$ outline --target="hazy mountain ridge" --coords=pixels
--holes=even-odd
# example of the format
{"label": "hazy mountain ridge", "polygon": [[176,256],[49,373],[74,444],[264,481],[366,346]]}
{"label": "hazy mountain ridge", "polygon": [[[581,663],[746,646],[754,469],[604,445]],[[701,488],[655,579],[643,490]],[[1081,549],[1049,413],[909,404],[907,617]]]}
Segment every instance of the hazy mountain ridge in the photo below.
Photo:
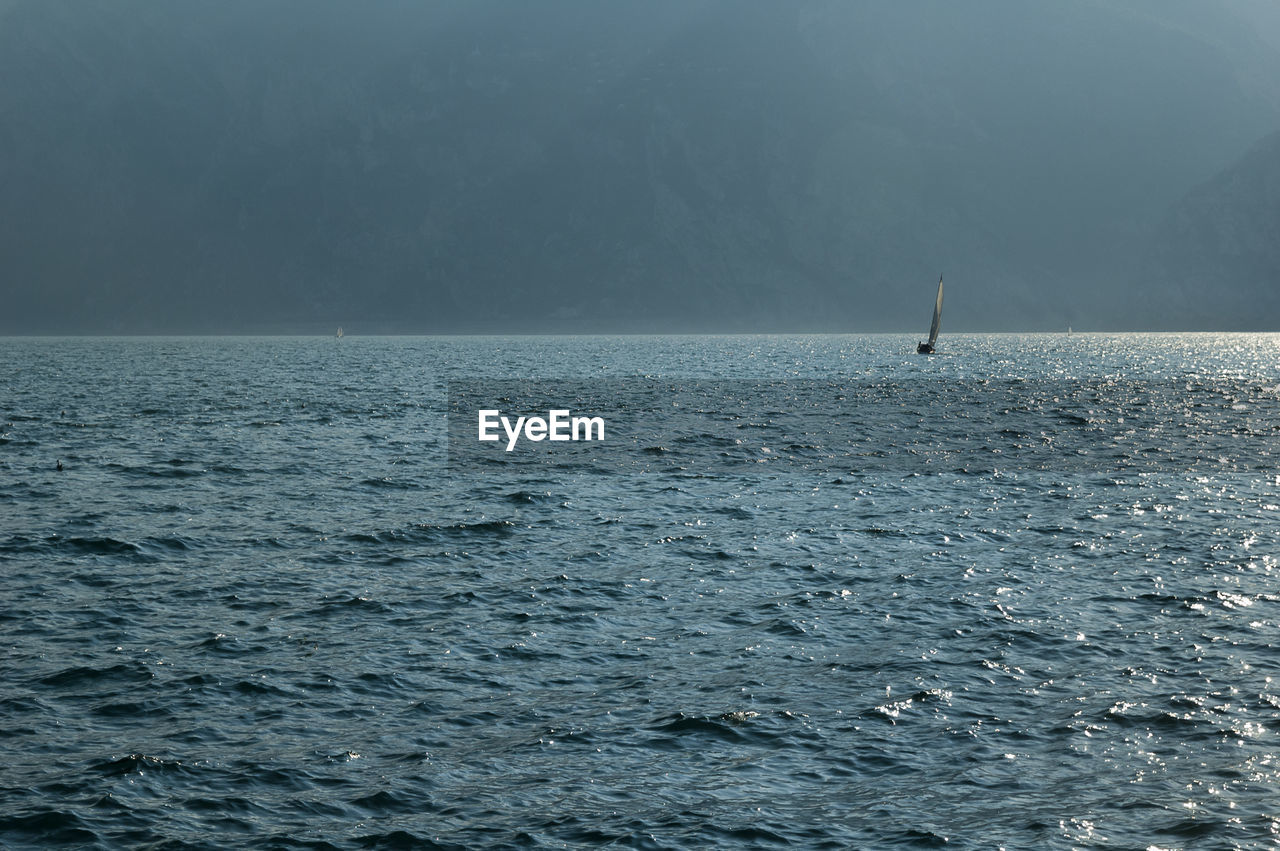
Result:
{"label": "hazy mountain ridge", "polygon": [[1153,239],[1145,274],[1147,302],[1154,323],[1172,328],[1184,322],[1183,311],[1197,311],[1212,328],[1243,328],[1253,330],[1276,330],[1276,319],[1280,314],[1280,186],[1280,132],[1263,140],[1240,160],[1188,194],[1172,210]]}
{"label": "hazy mountain ridge", "polygon": [[[339,3],[248,2],[84,5],[44,0],[0,7],[0,75],[19,84],[0,92],[1,267],[12,293],[0,330],[303,330],[335,324],[389,330],[510,329],[765,330],[902,328],[925,323],[933,279],[948,271],[950,327],[1135,327],[1143,316],[1113,309],[1113,287],[1133,278],[1151,232],[1170,204],[1280,123],[1280,106],[1263,86],[1276,55],[1251,36],[1243,1],[1215,4],[1226,22],[1204,39],[1187,34],[1208,4],[1083,3],[1030,10],[1013,2],[890,4],[655,3],[442,4],[381,3],[356,13]],[[1256,281],[1223,281],[1246,296]]]}

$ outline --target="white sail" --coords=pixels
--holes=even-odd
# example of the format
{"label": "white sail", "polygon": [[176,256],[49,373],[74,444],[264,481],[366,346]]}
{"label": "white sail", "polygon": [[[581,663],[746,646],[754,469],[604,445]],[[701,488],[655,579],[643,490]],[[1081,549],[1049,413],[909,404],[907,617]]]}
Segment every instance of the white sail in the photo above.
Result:
{"label": "white sail", "polygon": [[928,345],[931,349],[935,346],[939,331],[941,314],[943,302],[943,278],[940,276],[935,304],[928,341]]}

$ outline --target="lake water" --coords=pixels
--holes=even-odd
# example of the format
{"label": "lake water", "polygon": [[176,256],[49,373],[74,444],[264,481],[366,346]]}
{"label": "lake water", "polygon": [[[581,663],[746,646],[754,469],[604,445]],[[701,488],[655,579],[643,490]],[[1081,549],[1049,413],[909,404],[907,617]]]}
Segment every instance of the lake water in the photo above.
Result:
{"label": "lake water", "polygon": [[[920,358],[905,336],[0,339],[0,685],[0,845],[118,847],[727,847],[1273,848],[1280,835],[1280,336],[1275,335],[944,336],[941,355]],[[609,407],[606,442],[470,457],[471,412],[449,411],[460,387],[520,408],[519,392],[570,408]],[[651,432],[627,428],[637,410]]]}

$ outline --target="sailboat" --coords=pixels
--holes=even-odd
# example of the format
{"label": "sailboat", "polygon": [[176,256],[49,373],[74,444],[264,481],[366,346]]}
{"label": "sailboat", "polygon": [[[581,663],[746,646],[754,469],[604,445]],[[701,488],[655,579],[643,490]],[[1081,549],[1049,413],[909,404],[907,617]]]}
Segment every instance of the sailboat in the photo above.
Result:
{"label": "sailboat", "polygon": [[943,299],[943,278],[940,276],[928,341],[917,343],[917,354],[931,354],[935,353],[935,347],[939,331]]}
{"label": "sailboat", "polygon": [[336,338],[341,338],[344,336],[343,329],[339,326],[335,334]]}

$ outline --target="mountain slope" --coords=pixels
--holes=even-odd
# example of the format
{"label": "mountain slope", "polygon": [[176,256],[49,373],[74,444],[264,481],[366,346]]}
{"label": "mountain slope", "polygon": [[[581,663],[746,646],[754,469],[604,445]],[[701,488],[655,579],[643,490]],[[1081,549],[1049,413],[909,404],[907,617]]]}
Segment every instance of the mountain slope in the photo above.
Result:
{"label": "mountain slope", "polygon": [[1280,132],[1265,139],[1241,159],[1176,203],[1152,241],[1141,289],[1150,308],[1153,321],[1164,327],[1181,327],[1194,323],[1212,329],[1280,330]]}
{"label": "mountain slope", "polygon": [[1188,3],[1139,0],[1040,5],[1004,0],[780,4],[755,0],[599,4],[593,0],[351,4],[265,0],[78,3],[71,0],[8,0],[0,19],[0,261],[6,291],[0,330],[321,330],[340,323],[352,330],[836,330],[916,327],[925,321],[932,283],[945,270],[950,283],[949,328],[1133,325],[1144,315],[1116,310],[1115,289],[1133,278],[1153,226],[1170,205],[1280,123],[1276,51],[1250,27],[1245,0]]}

